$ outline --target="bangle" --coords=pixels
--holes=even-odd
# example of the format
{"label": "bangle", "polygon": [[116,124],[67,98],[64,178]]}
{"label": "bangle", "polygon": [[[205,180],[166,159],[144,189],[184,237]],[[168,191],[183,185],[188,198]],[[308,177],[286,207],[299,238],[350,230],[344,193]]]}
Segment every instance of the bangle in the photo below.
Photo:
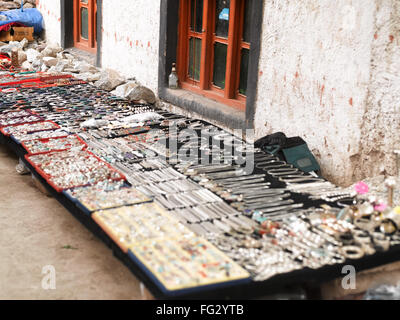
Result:
{"label": "bangle", "polygon": [[337,238],[341,242],[346,246],[349,246],[353,244],[355,239],[351,233],[341,233],[343,234],[339,234]]}
{"label": "bangle", "polygon": [[374,243],[384,251],[386,251],[389,249],[390,245],[390,239],[386,236],[383,234],[378,232],[374,232],[373,235],[373,239]]}
{"label": "bangle", "polygon": [[381,224],[379,228],[380,232],[386,235],[390,236],[395,234],[398,230],[398,228],[396,224],[393,220],[390,219],[386,219],[382,221]]}
{"label": "bangle", "polygon": [[398,234],[394,234],[393,236],[392,234],[391,241],[391,245],[399,245],[400,243],[400,235]]}
{"label": "bangle", "polygon": [[364,245],[365,244],[370,244],[371,242],[370,234],[367,231],[363,230],[353,230],[354,238],[355,239],[357,243]]}
{"label": "bangle", "polygon": [[354,225],[359,228],[363,230],[369,231],[373,231],[375,226],[373,221],[371,219],[363,218],[359,218],[354,220]]}
{"label": "bangle", "polygon": [[341,248],[341,250],[342,254],[347,258],[352,260],[361,259],[364,255],[365,254],[362,248],[358,246],[345,246]]}

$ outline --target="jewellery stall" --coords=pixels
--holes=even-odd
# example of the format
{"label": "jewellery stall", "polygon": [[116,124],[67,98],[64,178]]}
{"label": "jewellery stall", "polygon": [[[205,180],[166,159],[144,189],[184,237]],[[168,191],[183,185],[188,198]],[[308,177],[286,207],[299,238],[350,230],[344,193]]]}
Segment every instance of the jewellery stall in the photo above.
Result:
{"label": "jewellery stall", "polygon": [[379,199],[364,196],[366,186],[358,184],[358,195],[340,188],[321,178],[309,175],[247,143],[212,124],[156,109],[152,106],[125,101],[86,83],[64,75],[56,76],[44,73],[3,73],[0,77],[0,140],[13,150],[31,172],[64,207],[111,248],[113,252],[147,287],[156,298],[254,298],[286,285],[315,285],[341,276],[342,266],[351,264],[359,271],[398,260],[400,249],[400,207],[385,206]]}

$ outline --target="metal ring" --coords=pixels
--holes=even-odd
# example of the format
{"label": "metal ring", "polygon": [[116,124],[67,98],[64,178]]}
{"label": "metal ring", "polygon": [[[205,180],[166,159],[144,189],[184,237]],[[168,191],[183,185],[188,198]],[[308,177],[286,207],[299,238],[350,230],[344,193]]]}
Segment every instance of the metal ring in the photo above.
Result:
{"label": "metal ring", "polygon": [[398,230],[398,228],[396,224],[393,220],[389,219],[386,219],[382,221],[380,226],[379,229],[383,234],[390,236],[394,235]]}
{"label": "metal ring", "polygon": [[389,249],[390,245],[390,239],[384,234],[378,232],[374,232],[372,235],[374,243],[378,246],[384,251],[386,251]]}
{"label": "metal ring", "polygon": [[364,255],[365,253],[361,247],[357,246],[349,245],[351,246],[345,246],[341,248],[341,251],[344,256],[349,259],[354,260],[361,259]]}
{"label": "metal ring", "polygon": [[366,231],[361,229],[357,229],[353,230],[353,232],[355,241],[361,244],[370,244],[371,242],[371,238],[369,232]]}
{"label": "metal ring", "polygon": [[337,239],[344,244],[344,245],[349,246],[353,244],[355,239],[353,235],[354,234],[348,233],[342,233],[337,236]]}

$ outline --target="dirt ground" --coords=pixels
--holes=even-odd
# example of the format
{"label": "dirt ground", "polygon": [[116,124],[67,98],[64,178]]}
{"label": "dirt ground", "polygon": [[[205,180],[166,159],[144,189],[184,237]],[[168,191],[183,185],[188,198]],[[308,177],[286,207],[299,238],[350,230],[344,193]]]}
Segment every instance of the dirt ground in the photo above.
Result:
{"label": "dirt ground", "polygon": [[[19,176],[14,169],[19,160],[4,146],[0,145],[0,299],[44,299],[91,299],[152,299],[145,289],[143,296],[139,280],[115,257],[109,249],[71,215],[54,199],[43,194],[35,185],[30,175]],[[357,274],[357,289],[349,291],[341,288],[341,278],[320,286],[323,299],[360,298],[368,288],[382,283],[397,284],[400,280],[400,262]],[[54,266],[56,273],[56,290],[46,290],[42,289],[42,281],[45,276],[42,272],[42,267]]]}
{"label": "dirt ground", "polygon": [[[140,283],[134,276],[119,260],[114,257],[109,249],[71,215],[55,200],[41,193],[34,185],[31,175],[19,176],[14,169],[19,160],[4,146],[0,145],[0,299],[141,299]],[[47,275],[42,273],[42,268],[49,265],[54,266],[56,273],[56,290],[42,290],[42,279]]]}

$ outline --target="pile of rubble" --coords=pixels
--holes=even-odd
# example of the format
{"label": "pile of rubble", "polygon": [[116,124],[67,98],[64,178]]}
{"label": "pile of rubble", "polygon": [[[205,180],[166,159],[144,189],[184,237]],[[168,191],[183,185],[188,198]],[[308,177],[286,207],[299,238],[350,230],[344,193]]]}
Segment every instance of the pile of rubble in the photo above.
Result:
{"label": "pile of rubble", "polygon": [[12,41],[7,44],[0,42],[0,53],[4,53],[11,54],[12,50],[18,50],[18,62],[21,67],[26,70],[31,70],[61,74],[70,74],[79,79],[93,84],[97,87],[107,91],[112,91],[112,94],[125,98],[131,101],[138,101],[150,104],[154,104],[156,100],[155,94],[149,89],[141,85],[134,80],[129,80],[115,71],[110,69],[102,70],[85,61],[75,56],[69,51],[64,49],[57,45],[49,44],[37,37],[32,43],[25,39],[21,41]]}
{"label": "pile of rubble", "polygon": [[[0,2],[0,11],[5,11],[10,10],[17,9],[21,7],[21,1],[19,0],[3,0],[1,1]],[[24,0],[24,4],[23,7],[26,8],[35,8],[36,6],[36,0]]]}

